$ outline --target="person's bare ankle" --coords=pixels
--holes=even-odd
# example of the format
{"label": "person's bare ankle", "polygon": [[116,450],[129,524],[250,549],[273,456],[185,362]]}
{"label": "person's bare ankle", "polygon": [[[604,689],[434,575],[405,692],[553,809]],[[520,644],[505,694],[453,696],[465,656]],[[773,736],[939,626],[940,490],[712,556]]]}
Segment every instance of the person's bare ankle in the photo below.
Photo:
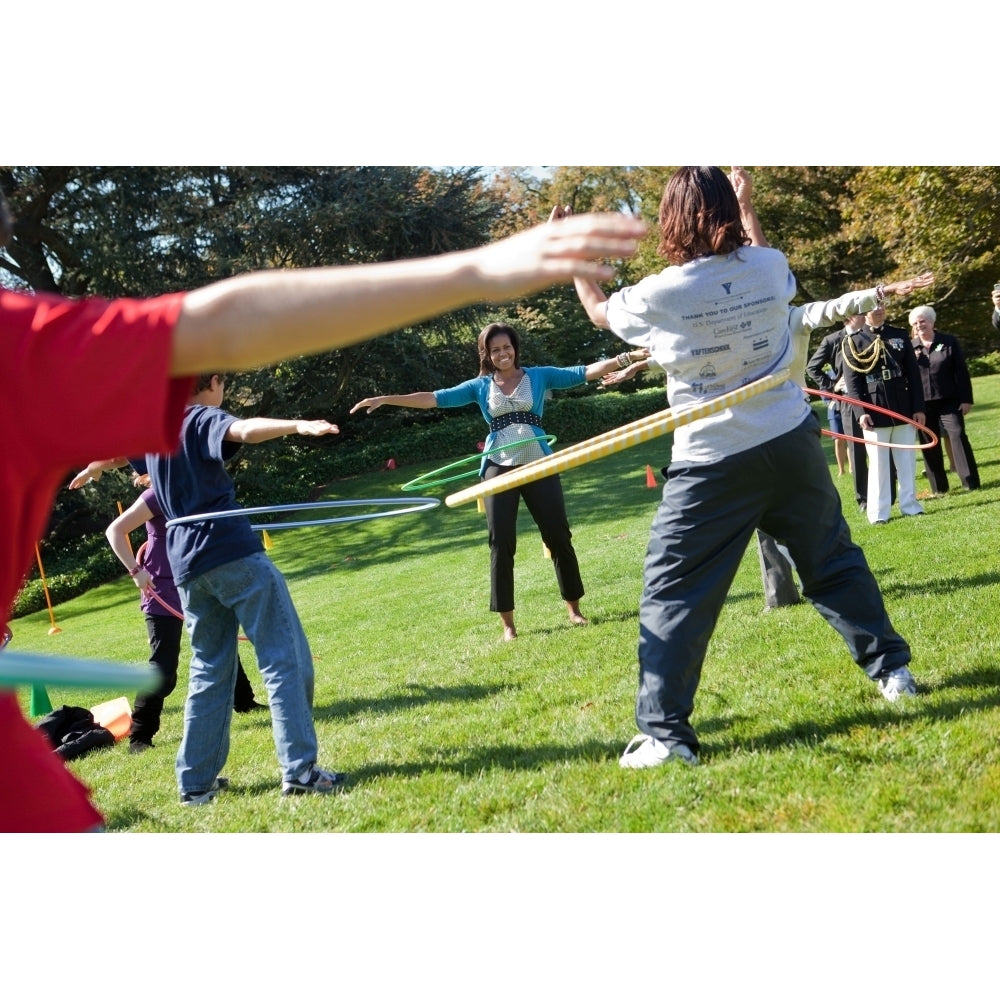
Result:
{"label": "person's bare ankle", "polygon": [[499,613],[504,627],[503,632],[503,640],[508,641],[513,640],[517,635],[512,612],[504,613],[504,612]]}

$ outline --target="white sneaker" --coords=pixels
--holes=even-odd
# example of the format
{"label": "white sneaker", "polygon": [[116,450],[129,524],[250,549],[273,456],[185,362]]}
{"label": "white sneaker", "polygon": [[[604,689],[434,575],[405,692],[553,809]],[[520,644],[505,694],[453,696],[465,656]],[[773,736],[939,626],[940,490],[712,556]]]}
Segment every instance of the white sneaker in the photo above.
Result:
{"label": "white sneaker", "polygon": [[895,669],[878,681],[878,688],[880,692],[889,702],[894,703],[902,696],[913,696],[917,694],[916,682],[909,669],[904,666]]}
{"label": "white sneaker", "polygon": [[619,761],[621,767],[635,769],[659,766],[669,760],[679,760],[690,766],[694,766],[699,763],[697,755],[687,746],[679,743],[668,746],[655,738],[644,733],[633,738],[625,749]]}

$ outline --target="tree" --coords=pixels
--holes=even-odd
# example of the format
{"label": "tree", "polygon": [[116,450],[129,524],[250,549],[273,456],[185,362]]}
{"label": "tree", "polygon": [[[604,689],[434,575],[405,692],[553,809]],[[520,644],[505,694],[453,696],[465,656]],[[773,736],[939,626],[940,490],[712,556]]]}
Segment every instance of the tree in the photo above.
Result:
{"label": "tree", "polygon": [[[863,167],[849,185],[849,200],[845,210],[847,235],[855,238],[864,233],[877,234],[894,268],[888,277],[899,277],[933,269],[936,282],[924,299],[905,303],[905,307],[930,303],[938,314],[937,327],[958,335],[967,353],[975,356],[997,348],[997,337],[990,323],[990,290],[1000,274],[1000,166]],[[897,324],[905,325],[905,318],[896,317]]]}

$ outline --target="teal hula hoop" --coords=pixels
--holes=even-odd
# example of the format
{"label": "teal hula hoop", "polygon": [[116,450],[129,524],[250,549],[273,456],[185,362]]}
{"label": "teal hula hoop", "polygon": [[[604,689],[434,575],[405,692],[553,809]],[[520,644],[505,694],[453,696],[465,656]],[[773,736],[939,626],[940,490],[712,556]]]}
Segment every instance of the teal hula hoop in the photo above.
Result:
{"label": "teal hula hoop", "polygon": [[476,469],[471,469],[447,478],[433,479],[429,477],[439,476],[461,466],[479,462],[483,458],[496,453],[540,441],[544,441],[551,446],[557,439],[555,435],[541,435],[510,444],[505,445],[465,457],[455,462],[419,476],[399,487],[403,491],[408,492],[420,489],[431,488],[471,476],[476,475]]}

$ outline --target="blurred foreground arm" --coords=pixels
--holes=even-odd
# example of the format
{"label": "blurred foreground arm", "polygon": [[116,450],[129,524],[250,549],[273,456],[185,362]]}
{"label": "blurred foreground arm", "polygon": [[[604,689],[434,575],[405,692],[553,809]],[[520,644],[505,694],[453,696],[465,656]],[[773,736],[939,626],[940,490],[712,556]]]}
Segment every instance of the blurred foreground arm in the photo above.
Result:
{"label": "blurred foreground arm", "polygon": [[621,214],[592,214],[546,223],[485,247],[428,258],[374,264],[255,272],[225,280],[187,294],[174,332],[170,371],[176,376],[215,370],[230,371],[270,364],[285,358],[339,348],[478,302],[500,302],[529,294],[551,285],[579,278],[595,281],[612,278],[614,270],[601,259],[631,257],[647,228],[643,222]]}

